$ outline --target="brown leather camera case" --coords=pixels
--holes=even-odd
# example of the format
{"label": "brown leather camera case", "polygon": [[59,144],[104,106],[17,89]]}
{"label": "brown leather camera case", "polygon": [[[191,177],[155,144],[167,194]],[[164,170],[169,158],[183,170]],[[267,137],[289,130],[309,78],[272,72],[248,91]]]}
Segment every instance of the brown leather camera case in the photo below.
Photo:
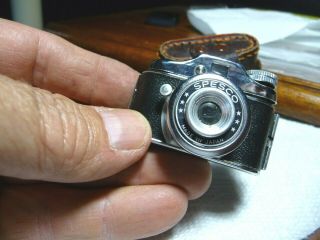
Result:
{"label": "brown leather camera case", "polygon": [[[222,35],[212,39],[204,37],[191,26],[187,20],[185,13],[185,9],[181,8],[171,9],[165,10],[179,15],[179,21],[177,25],[169,27],[147,24],[146,20],[155,9],[117,13],[104,16],[100,16],[53,23],[48,25],[48,30],[57,34],[78,45],[90,50],[119,60],[140,71],[146,70],[151,62],[155,59],[159,57],[159,50],[162,57],[177,60],[188,59],[204,52],[226,57],[233,60],[237,60],[248,68],[257,68],[260,66],[257,58],[258,46],[257,42],[249,36],[236,34],[232,35]],[[284,75],[277,73],[279,77],[278,90],[278,101],[277,110],[280,114],[305,122],[320,126],[320,84],[293,77],[288,73]],[[192,48],[189,48],[190,44],[186,43],[186,38],[188,38],[187,42],[193,41]]]}

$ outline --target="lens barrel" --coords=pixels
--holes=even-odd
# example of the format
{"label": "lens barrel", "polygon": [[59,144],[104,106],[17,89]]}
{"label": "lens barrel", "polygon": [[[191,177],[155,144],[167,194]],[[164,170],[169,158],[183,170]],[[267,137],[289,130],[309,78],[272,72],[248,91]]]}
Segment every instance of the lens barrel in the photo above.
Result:
{"label": "lens barrel", "polygon": [[210,138],[219,136],[226,132],[230,127],[234,119],[235,112],[234,107],[232,101],[228,95],[224,92],[218,89],[212,88],[203,88],[193,93],[189,98],[186,105],[185,111],[185,115],[188,123],[192,130],[202,136]]}
{"label": "lens barrel", "polygon": [[217,157],[222,156],[232,151],[239,146],[247,134],[249,113],[247,107],[246,99],[241,90],[240,90],[225,77],[214,74],[202,74],[193,77],[187,80],[176,88],[167,101],[162,116],[162,128],[167,142],[178,144],[184,149],[194,154],[206,157]]}

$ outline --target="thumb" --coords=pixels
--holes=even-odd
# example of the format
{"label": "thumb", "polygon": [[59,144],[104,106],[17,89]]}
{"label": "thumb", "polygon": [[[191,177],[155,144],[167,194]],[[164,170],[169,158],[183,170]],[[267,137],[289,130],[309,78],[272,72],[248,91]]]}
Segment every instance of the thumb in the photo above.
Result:
{"label": "thumb", "polygon": [[52,94],[44,90],[32,87],[24,83],[12,80],[0,75],[0,175],[26,179],[32,179],[63,182],[81,182],[94,180],[107,177],[118,172],[132,164],[143,156],[150,142],[151,132],[148,123],[143,116],[136,112],[131,110],[103,108],[80,105],[65,97],[57,94]]}

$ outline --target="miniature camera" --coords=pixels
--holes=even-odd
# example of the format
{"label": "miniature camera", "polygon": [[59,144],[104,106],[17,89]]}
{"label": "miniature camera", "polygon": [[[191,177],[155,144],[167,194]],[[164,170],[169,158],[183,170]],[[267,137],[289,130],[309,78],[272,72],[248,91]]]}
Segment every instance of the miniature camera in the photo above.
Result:
{"label": "miniature camera", "polygon": [[261,70],[251,70],[247,71],[240,64],[220,58],[203,54],[191,60],[185,61],[173,61],[162,59],[155,61],[148,70],[144,71],[140,76],[131,101],[130,108],[141,112],[148,120],[152,129],[152,143],[198,156],[207,160],[242,170],[256,173],[266,168],[277,123],[278,117],[274,110],[276,103],[276,92],[277,78],[275,74]]}

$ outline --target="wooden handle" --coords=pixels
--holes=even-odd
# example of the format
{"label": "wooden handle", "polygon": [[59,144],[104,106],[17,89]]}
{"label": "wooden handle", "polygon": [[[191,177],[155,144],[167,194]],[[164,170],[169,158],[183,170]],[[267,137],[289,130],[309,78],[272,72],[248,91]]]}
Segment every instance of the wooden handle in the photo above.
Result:
{"label": "wooden handle", "polygon": [[[76,44],[90,50],[119,60],[140,71],[146,70],[151,62],[158,57],[158,53],[159,47],[163,42],[174,39],[199,36],[200,34],[189,23],[186,17],[184,8],[172,9],[171,7],[170,11],[175,11],[180,13],[180,20],[178,25],[173,27],[162,27],[145,24],[145,20],[150,13],[150,10],[146,10],[120,13],[103,16],[72,20],[48,24],[48,30],[59,35]],[[284,75],[279,74],[277,111],[281,114],[304,122],[320,126],[320,84]]]}
{"label": "wooden handle", "polygon": [[278,87],[277,90],[278,94],[278,98],[277,111],[281,114],[301,121],[320,126],[320,83],[312,82],[289,76],[282,75],[277,73],[279,77]]}

